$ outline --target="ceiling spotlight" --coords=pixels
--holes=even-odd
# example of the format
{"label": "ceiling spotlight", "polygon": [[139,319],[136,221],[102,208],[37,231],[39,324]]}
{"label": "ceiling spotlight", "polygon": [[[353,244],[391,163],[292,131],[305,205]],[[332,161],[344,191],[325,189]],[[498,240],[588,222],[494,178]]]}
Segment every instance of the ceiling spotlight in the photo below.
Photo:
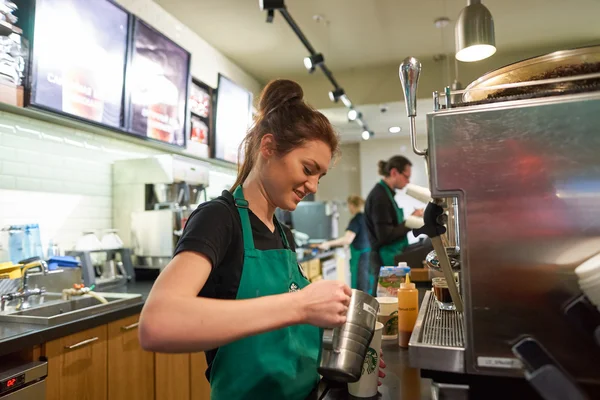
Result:
{"label": "ceiling spotlight", "polygon": [[261,10],[265,10],[284,9],[285,7],[284,0],[259,0],[259,6]]}
{"label": "ceiling spotlight", "polygon": [[329,92],[329,97],[332,102],[337,102],[345,93],[343,89],[341,88],[337,88],[334,90]]}
{"label": "ceiling spotlight", "polygon": [[352,110],[349,110],[347,115],[349,121],[354,121],[360,118],[362,118],[362,114],[356,110],[354,109],[350,109]]}
{"label": "ceiling spotlight", "polygon": [[489,57],[496,52],[494,24],[492,16],[489,10],[482,4],[480,0],[468,0],[468,5],[461,12],[456,23],[455,31],[456,41],[456,59],[465,62],[472,62],[481,60]]}
{"label": "ceiling spotlight", "polygon": [[438,17],[434,22],[435,27],[439,29],[441,29],[446,27],[449,25],[450,19],[447,17]]}
{"label": "ceiling spotlight", "polygon": [[350,100],[347,95],[343,94],[344,95],[340,96],[340,99],[345,106],[349,108],[352,108],[352,104]]}
{"label": "ceiling spotlight", "polygon": [[273,9],[269,9],[267,12],[267,16],[266,21],[268,23],[272,23],[274,18],[274,11]]}
{"label": "ceiling spotlight", "polygon": [[393,126],[389,128],[389,133],[392,133],[393,134],[401,132],[401,127],[397,126]]}
{"label": "ceiling spotlight", "polygon": [[304,58],[304,65],[308,71],[312,73],[315,69],[316,66],[323,63],[324,62],[324,58],[322,54],[318,53]]}
{"label": "ceiling spotlight", "polygon": [[373,136],[373,132],[368,130],[364,130],[361,135],[363,140],[368,140]]}

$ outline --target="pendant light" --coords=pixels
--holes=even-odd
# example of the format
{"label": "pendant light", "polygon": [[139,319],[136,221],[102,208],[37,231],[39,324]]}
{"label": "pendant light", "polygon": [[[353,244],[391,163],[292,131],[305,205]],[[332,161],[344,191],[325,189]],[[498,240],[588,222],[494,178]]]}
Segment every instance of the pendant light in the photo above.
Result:
{"label": "pendant light", "polygon": [[456,41],[456,59],[463,62],[472,62],[481,60],[490,57],[496,52],[495,41],[494,24],[492,16],[489,10],[482,4],[480,0],[468,0],[468,5],[461,12],[458,18],[455,29]]}

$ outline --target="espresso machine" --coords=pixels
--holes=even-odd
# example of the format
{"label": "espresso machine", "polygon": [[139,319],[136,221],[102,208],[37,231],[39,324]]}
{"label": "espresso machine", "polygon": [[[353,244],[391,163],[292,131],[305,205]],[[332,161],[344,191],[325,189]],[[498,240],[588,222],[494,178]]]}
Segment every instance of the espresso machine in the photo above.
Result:
{"label": "espresso machine", "polygon": [[433,201],[426,207],[422,232],[431,237],[443,270],[451,274],[447,254],[439,254],[449,242],[460,252],[460,282],[451,293],[457,310],[445,312],[437,307],[431,291],[426,294],[409,346],[410,364],[432,380],[440,398],[508,398],[506,394],[495,396],[507,387],[512,387],[511,398],[574,399],[600,398],[600,312],[581,291],[574,269],[600,250],[600,46],[556,52],[517,63],[486,74],[464,89],[433,94],[433,111],[427,114],[427,148],[422,150],[416,138],[416,92],[421,66],[419,61],[409,56],[401,65],[399,73],[405,97],[413,152],[425,157]]}
{"label": "espresso machine", "polygon": [[187,219],[196,206],[205,200],[205,190],[209,182],[209,170],[206,164],[198,160],[176,155],[165,154],[145,158],[116,161],[113,166],[113,218],[115,227],[120,233],[125,246],[133,249],[136,269],[147,269],[162,270],[171,259],[178,240],[181,235]]}

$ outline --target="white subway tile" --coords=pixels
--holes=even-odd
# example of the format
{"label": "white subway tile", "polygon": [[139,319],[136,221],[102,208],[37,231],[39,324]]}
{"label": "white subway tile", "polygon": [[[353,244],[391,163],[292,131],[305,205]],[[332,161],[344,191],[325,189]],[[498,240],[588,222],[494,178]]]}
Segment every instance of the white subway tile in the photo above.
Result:
{"label": "white subway tile", "polygon": [[[11,176],[1,175],[0,176],[0,189],[15,189],[16,187],[16,178]],[[0,199],[3,197],[0,193]]]}
{"label": "white subway tile", "polygon": [[3,140],[3,146],[10,147],[18,149],[24,149],[29,148],[32,144],[32,139],[28,137],[20,136],[12,134],[5,134]]}
{"label": "white subway tile", "polygon": [[57,167],[63,166],[63,162],[62,158],[56,156],[50,152],[46,153],[41,153],[38,158],[39,163],[46,166]]}
{"label": "white subway tile", "polygon": [[10,176],[23,177],[28,176],[29,172],[29,168],[28,164],[24,162],[6,161],[2,161],[2,174]]}
{"label": "white subway tile", "polygon": [[41,186],[41,180],[37,179],[22,177],[18,177],[17,180],[17,186],[16,184],[17,189],[22,190],[39,190]]}
{"label": "white subway tile", "polygon": [[0,133],[5,134],[14,134],[16,131],[13,125],[6,123],[5,119],[3,117],[2,121],[5,123],[0,123]]}
{"label": "white subway tile", "polygon": [[41,188],[39,189],[45,192],[55,192],[62,193],[63,191],[63,185],[61,181],[57,180],[56,181],[56,176],[54,176],[50,177],[55,179],[43,179],[41,183]]}
{"label": "white subway tile", "polygon": [[29,177],[35,178],[50,179],[54,179],[58,172],[54,168],[43,165],[37,164],[29,164]]}

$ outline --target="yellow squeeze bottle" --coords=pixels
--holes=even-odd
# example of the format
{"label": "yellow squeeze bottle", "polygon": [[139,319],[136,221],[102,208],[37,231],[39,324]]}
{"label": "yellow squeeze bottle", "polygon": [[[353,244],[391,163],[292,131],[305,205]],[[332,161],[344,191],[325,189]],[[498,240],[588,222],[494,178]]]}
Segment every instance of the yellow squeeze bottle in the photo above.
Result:
{"label": "yellow squeeze bottle", "polygon": [[418,314],[418,303],[419,299],[417,290],[415,284],[410,282],[409,276],[407,273],[405,282],[401,284],[400,288],[398,291],[398,330],[399,346],[404,348],[408,347],[409,342]]}

